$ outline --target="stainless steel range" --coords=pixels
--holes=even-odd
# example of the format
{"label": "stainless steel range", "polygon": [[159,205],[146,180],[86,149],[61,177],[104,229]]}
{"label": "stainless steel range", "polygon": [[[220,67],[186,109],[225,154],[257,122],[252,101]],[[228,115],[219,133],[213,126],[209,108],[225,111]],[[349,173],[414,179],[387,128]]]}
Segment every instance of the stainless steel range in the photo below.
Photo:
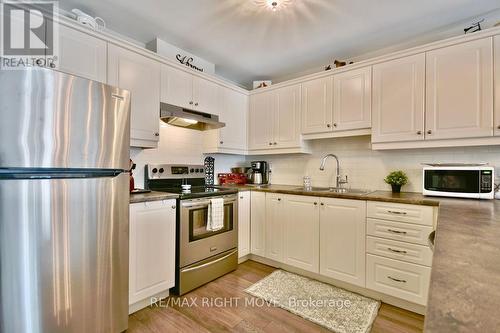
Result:
{"label": "stainless steel range", "polygon": [[[237,190],[233,189],[222,189],[212,186],[205,185],[204,166],[198,165],[147,165],[145,172],[145,184],[147,189],[179,194],[177,210],[176,265],[176,286],[172,291],[180,296],[237,268],[238,224],[238,215]],[[216,198],[223,198],[223,226],[216,231],[210,230],[207,226],[211,202]]]}

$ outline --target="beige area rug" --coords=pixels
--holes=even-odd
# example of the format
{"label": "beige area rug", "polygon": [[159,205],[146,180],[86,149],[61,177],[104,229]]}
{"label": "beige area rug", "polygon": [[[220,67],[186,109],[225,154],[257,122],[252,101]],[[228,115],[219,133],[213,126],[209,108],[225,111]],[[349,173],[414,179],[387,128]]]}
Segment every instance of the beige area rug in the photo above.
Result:
{"label": "beige area rug", "polygon": [[281,270],[278,270],[244,290],[251,295],[262,299],[274,305],[282,308],[331,330],[338,333],[362,333],[369,332],[378,312],[381,302],[318,281]]}

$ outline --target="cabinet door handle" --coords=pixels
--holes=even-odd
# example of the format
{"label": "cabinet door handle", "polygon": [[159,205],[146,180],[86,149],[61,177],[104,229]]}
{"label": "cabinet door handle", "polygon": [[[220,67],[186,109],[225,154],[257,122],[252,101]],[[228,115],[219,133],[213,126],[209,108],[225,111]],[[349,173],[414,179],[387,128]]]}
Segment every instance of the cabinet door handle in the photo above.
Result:
{"label": "cabinet door handle", "polygon": [[269,142],[269,145],[272,146],[272,142]]}
{"label": "cabinet door handle", "polygon": [[322,206],[324,206],[324,203],[322,202],[319,204]]}
{"label": "cabinet door handle", "polygon": [[417,135],[421,135],[422,133],[423,132],[419,130],[418,132],[417,130]]}
{"label": "cabinet door handle", "polygon": [[159,133],[157,132],[153,134],[157,137],[159,136]]}
{"label": "cabinet door handle", "polygon": [[198,106],[198,102],[197,102],[193,105]]}
{"label": "cabinet door handle", "polygon": [[225,142],[221,141],[220,140],[220,144],[223,144]]}
{"label": "cabinet door handle", "polygon": [[172,205],[171,207],[172,209],[176,209],[176,205]]}
{"label": "cabinet door handle", "polygon": [[244,199],[244,197],[242,196],[240,196],[240,199]]}
{"label": "cabinet door handle", "polygon": [[190,101],[189,104],[192,105],[193,103],[193,101]]}
{"label": "cabinet door handle", "polygon": [[396,211],[388,210],[387,212],[391,214],[400,215],[407,215],[407,213],[405,212]]}
{"label": "cabinet door handle", "polygon": [[498,124],[497,129],[500,129],[500,125],[499,126]]}
{"label": "cabinet door handle", "polygon": [[336,127],[337,127],[337,123],[334,123],[333,126]]}
{"label": "cabinet door handle", "polygon": [[395,234],[401,234],[405,235],[408,233],[405,231],[400,231],[391,229],[387,229],[387,231]]}
{"label": "cabinet door handle", "polygon": [[432,130],[428,130],[427,133],[427,134],[431,135],[429,134],[432,134]]}
{"label": "cabinet door handle", "polygon": [[274,142],[273,145],[277,145],[277,142]]}
{"label": "cabinet door handle", "polygon": [[318,203],[316,202],[314,202],[315,207]]}
{"label": "cabinet door handle", "polygon": [[408,282],[406,280],[394,278],[390,276],[388,276],[386,277],[396,282],[404,283]]}
{"label": "cabinet door handle", "polygon": [[392,252],[402,254],[407,254],[407,251],[401,250],[391,249],[393,248],[388,247],[387,249]]}
{"label": "cabinet door handle", "polygon": [[278,201],[281,201],[281,198],[277,198]]}
{"label": "cabinet door handle", "polygon": [[332,126],[329,124],[326,125],[328,129],[329,128]]}

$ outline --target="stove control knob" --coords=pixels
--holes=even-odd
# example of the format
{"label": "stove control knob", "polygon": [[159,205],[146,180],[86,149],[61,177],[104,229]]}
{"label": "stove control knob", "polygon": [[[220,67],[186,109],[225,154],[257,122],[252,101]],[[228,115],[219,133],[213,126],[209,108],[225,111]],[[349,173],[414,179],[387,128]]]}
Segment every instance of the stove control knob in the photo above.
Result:
{"label": "stove control knob", "polygon": [[153,168],[152,171],[153,174],[158,172],[158,169],[157,168]]}
{"label": "stove control knob", "polygon": [[200,169],[200,172],[203,173],[204,171],[204,169]]}
{"label": "stove control knob", "polygon": [[199,171],[199,169],[195,169],[195,172],[198,173]]}
{"label": "stove control knob", "polygon": [[193,173],[194,171],[194,169],[192,167],[190,170],[190,173]]}
{"label": "stove control knob", "polygon": [[159,171],[159,173],[163,173],[164,172],[164,168],[160,168]]}

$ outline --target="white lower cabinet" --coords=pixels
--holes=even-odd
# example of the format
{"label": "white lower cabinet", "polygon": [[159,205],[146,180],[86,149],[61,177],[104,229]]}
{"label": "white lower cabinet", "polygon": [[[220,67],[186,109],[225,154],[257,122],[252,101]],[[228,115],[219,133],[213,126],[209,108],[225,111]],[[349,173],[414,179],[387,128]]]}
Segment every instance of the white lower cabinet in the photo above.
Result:
{"label": "white lower cabinet", "polygon": [[365,287],[365,236],[366,214],[366,201],[341,199],[332,199],[322,198],[320,212],[320,274],[356,285]]}
{"label": "white lower cabinet", "polygon": [[250,211],[251,207],[250,202],[250,196],[252,192],[248,191],[238,193],[238,254],[239,258],[246,256],[250,253]]}
{"label": "white lower cabinet", "polygon": [[432,261],[432,253],[427,242],[428,235],[433,229],[434,221],[437,215],[437,207],[336,198],[331,198],[258,192],[251,191],[251,246],[250,253],[303,270],[368,289],[420,305],[426,305]]}
{"label": "white lower cabinet", "polygon": [[[129,303],[132,307],[136,303],[146,300],[150,297],[167,291],[175,285],[175,255],[176,221],[176,200],[157,201],[130,204],[129,279]],[[144,306],[150,305],[147,302]]]}
{"label": "white lower cabinet", "polygon": [[284,262],[289,265],[315,273],[319,273],[319,198],[307,196],[287,195],[285,199],[284,244]]}
{"label": "white lower cabinet", "polygon": [[266,193],[266,226],[265,230],[266,244],[266,257],[279,262],[283,262],[284,255],[283,257],[284,226],[286,217],[285,202],[283,199],[286,195],[274,193]]}
{"label": "white lower cabinet", "polygon": [[251,253],[256,255],[265,256],[265,237],[266,233],[265,229],[266,223],[266,193],[262,192],[251,191],[251,234],[250,239],[251,249]]}
{"label": "white lower cabinet", "polygon": [[428,236],[432,232],[435,219],[437,215],[436,207],[380,202],[368,202],[367,206],[366,269],[366,287],[376,291],[422,305],[426,305],[429,286],[432,260],[432,252],[428,245]]}
{"label": "white lower cabinet", "polygon": [[373,255],[367,254],[366,258],[367,262],[367,270],[366,287],[386,294],[407,300],[418,304],[425,305],[427,301],[431,269],[430,267],[412,264],[400,261]]}

